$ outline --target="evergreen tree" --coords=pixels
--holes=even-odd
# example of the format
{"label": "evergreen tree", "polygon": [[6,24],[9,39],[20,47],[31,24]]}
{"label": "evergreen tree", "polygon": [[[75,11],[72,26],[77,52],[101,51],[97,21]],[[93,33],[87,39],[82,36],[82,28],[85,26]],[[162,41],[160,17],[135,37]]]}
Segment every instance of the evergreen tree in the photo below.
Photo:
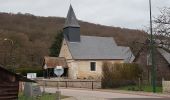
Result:
{"label": "evergreen tree", "polygon": [[57,36],[56,36],[54,41],[50,48],[50,56],[54,57],[58,57],[60,52],[61,47],[63,38],[63,31],[59,31],[57,34]]}

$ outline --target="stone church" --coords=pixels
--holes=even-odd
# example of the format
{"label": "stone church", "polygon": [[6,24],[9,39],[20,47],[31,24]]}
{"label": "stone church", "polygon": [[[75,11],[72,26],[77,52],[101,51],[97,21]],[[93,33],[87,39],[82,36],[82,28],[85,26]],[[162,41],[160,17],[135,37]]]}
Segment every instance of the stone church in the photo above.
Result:
{"label": "stone church", "polygon": [[68,77],[72,79],[85,79],[96,78],[100,78],[102,73],[102,65],[104,61],[106,61],[114,63],[131,63],[134,59],[135,58],[131,51],[129,47],[118,46],[113,38],[114,37],[108,37],[88,36],[82,36],[80,32],[81,28],[81,27],[79,24],[73,9],[71,5],[70,6],[65,23],[63,30],[64,38],[62,44],[61,50],[59,56],[60,57],[64,57],[66,60],[68,67]]}

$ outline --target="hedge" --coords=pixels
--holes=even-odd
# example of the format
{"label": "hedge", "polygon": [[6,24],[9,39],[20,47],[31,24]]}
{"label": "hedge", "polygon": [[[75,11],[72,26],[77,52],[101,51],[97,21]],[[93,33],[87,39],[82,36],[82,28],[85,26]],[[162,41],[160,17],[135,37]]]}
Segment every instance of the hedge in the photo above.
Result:
{"label": "hedge", "polygon": [[137,64],[133,64],[121,63],[117,63],[113,64],[109,62],[103,62],[102,73],[102,87],[105,88],[115,88],[121,86],[130,85],[134,85],[135,83],[141,75],[142,71],[138,66]]}
{"label": "hedge", "polygon": [[17,72],[15,73],[20,73],[22,75],[26,76],[28,72],[29,73],[37,73],[37,77],[43,77],[43,72],[42,68],[37,67],[33,68],[29,67],[27,68],[19,68],[15,70]]}

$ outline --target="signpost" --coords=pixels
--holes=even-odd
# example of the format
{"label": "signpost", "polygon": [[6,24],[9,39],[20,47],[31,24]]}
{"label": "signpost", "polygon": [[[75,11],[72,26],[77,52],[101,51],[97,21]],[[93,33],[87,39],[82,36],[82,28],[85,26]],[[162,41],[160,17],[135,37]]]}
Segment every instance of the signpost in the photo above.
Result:
{"label": "signpost", "polygon": [[35,73],[27,73],[27,78],[29,79],[33,79],[37,78],[37,74]]}
{"label": "signpost", "polygon": [[57,99],[60,100],[60,94],[61,92],[59,90],[59,81],[60,77],[64,72],[64,70],[62,66],[56,66],[56,68],[54,68],[54,72],[57,76],[58,78],[57,85],[58,91],[55,92],[59,95],[58,96]]}
{"label": "signpost", "polygon": [[64,70],[62,66],[56,66],[56,68],[54,68],[54,72],[59,78],[64,72]]}

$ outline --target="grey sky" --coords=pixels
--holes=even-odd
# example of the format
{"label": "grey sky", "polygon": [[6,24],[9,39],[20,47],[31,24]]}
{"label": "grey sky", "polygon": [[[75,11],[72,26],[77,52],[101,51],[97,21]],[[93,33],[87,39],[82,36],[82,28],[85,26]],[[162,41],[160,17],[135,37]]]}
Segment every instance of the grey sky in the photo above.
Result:
{"label": "grey sky", "polygon": [[[148,1],[150,0],[72,0],[71,2],[76,14],[77,18],[80,20],[86,21],[99,24],[112,26],[121,27],[132,28],[139,29],[143,29],[149,22],[149,12]],[[30,13],[35,15],[44,16],[53,16],[66,17],[70,2],[70,0],[0,0],[0,12],[11,12],[16,13],[20,12],[25,13]],[[159,8],[166,6],[166,7],[170,6],[170,0],[152,0],[153,10],[153,16],[155,16],[159,14]]]}

